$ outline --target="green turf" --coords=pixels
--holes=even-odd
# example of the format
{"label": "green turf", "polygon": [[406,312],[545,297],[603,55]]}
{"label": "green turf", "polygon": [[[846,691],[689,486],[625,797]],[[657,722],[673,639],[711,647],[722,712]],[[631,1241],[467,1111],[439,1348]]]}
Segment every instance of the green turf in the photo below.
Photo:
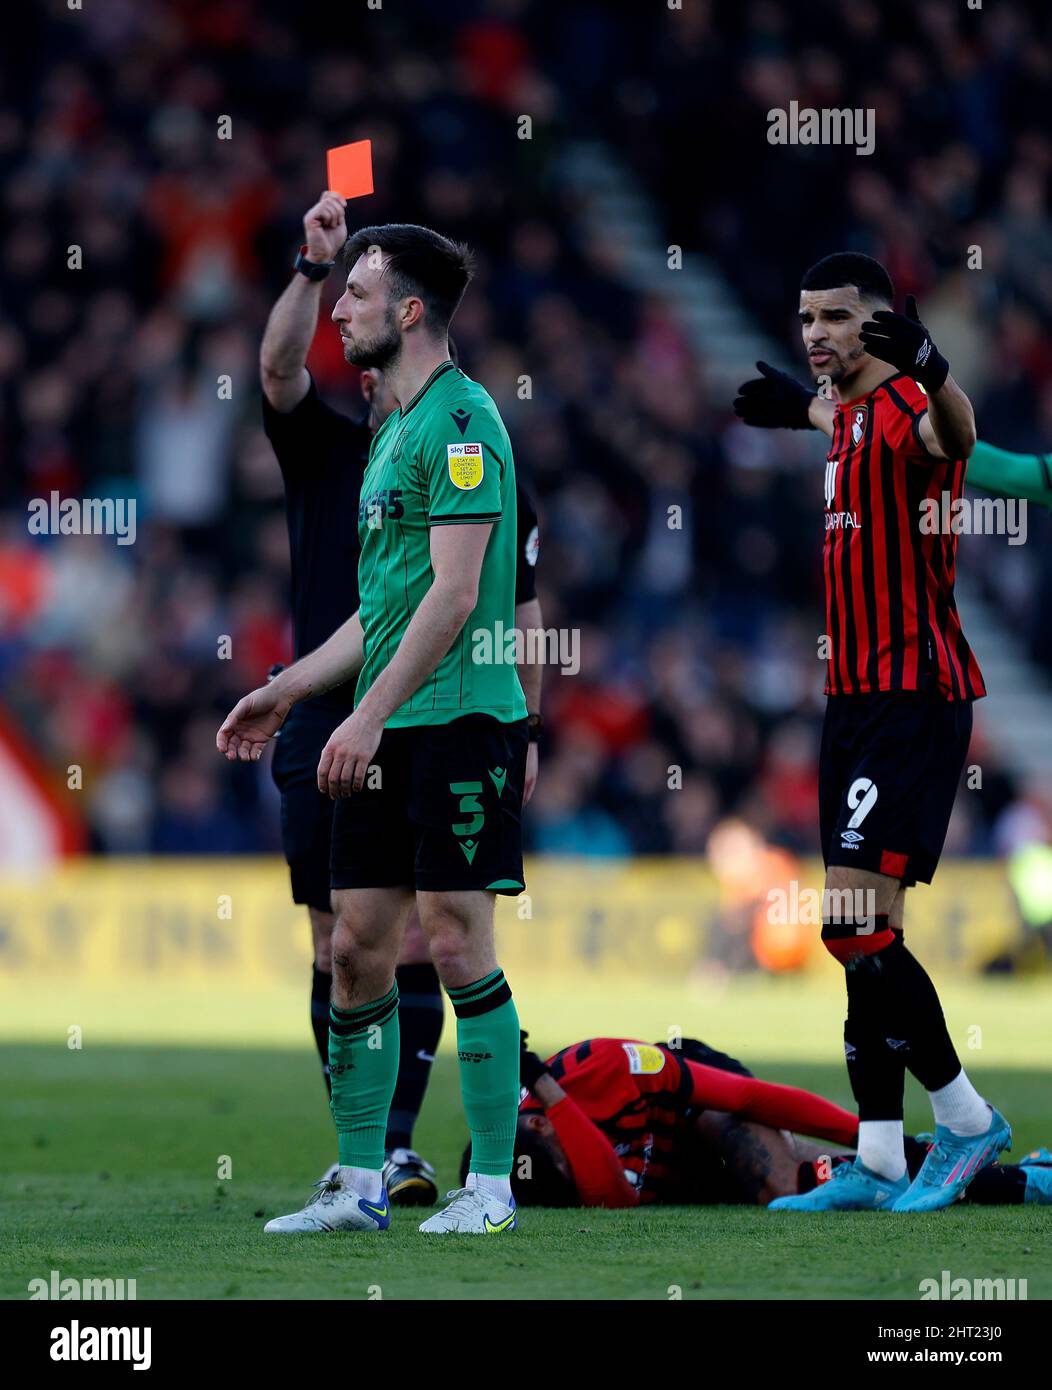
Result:
{"label": "green turf", "polygon": [[[429,1240],[416,1232],[419,1215],[400,1211],[385,1236],[264,1237],[263,1219],[298,1206],[334,1149],[316,1065],[306,1048],[278,1050],[159,1048],[94,1043],[77,1052],[55,1043],[5,1044],[0,1061],[6,1080],[0,1100],[0,1170],[5,1174],[0,1209],[0,1296],[25,1299],[29,1279],[39,1276],[135,1278],[138,1298],[371,1298],[582,1298],[666,1299],[677,1286],[685,1298],[918,1298],[918,1281],[929,1276],[1027,1278],[1030,1299],[1052,1297],[1052,1208],[961,1208],[922,1218],[850,1215],[810,1220],[735,1208],[525,1212],[519,1232],[496,1240]],[[1016,1125],[1016,1154],[1052,1138],[1047,1072],[1003,1066],[975,1073]],[[441,1056],[416,1141],[451,1187],[463,1139],[453,1061]],[[846,1102],[844,1070],[835,1064],[771,1062],[755,1049],[746,1058],[762,1076],[808,1086]],[[922,1095],[913,1091],[908,1125],[926,1124]],[[231,1179],[217,1182],[217,1167],[224,1155],[233,1163]]]}

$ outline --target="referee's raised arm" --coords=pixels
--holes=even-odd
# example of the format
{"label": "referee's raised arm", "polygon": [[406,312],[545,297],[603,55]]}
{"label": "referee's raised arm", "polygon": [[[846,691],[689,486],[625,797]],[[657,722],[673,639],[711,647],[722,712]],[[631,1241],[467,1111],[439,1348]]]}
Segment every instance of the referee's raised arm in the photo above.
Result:
{"label": "referee's raised arm", "polygon": [[321,299],[321,288],[347,237],[344,199],[334,192],[325,191],[303,219],[306,240],[296,261],[296,272],[270,312],[260,350],[260,370],[262,389],[271,406],[281,413],[291,412],[305,397],[310,387],[310,378],[305,363],[316,329]]}

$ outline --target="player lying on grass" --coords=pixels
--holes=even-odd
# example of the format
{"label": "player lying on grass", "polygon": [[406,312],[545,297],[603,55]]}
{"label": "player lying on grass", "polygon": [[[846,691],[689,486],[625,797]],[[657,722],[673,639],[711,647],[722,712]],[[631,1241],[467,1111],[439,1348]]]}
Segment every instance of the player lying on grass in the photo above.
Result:
{"label": "player lying on grass", "polygon": [[[756,1079],[741,1062],[694,1039],[683,1039],[678,1047],[616,1038],[589,1039],[560,1050],[545,1062],[528,1050],[524,1033],[520,1069],[524,1090],[518,1121],[513,1187],[519,1205],[628,1207],[650,1204],[779,1204],[777,1199],[813,1190],[856,1156],[857,1116],[808,1091]],[[1052,1203],[1052,1153],[1042,1148],[1017,1167],[993,1166],[983,1171],[967,1191],[968,1201],[986,1204]],[[911,1176],[921,1169],[930,1144],[907,1135],[906,1150]],[[823,1146],[799,1137],[801,1133],[823,1136],[833,1142]]]}

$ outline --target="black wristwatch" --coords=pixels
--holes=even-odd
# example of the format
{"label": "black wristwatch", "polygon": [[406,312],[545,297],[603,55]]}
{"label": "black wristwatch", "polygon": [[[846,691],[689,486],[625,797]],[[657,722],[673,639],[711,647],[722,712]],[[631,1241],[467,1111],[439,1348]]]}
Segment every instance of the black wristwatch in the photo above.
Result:
{"label": "black wristwatch", "polygon": [[294,265],[294,269],[304,275],[309,281],[324,281],[335,265],[335,261],[323,262],[314,262],[307,259],[306,254],[308,247],[303,244],[298,253]]}
{"label": "black wristwatch", "polygon": [[527,716],[528,736],[528,741],[532,743],[539,742],[544,726],[543,716],[539,713],[532,713]]}

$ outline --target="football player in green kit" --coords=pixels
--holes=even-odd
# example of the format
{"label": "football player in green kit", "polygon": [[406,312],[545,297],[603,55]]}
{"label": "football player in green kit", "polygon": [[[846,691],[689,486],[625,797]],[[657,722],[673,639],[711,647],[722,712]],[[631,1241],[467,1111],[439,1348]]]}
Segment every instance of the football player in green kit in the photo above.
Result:
{"label": "football player in green kit", "polygon": [[228,759],[255,760],[294,704],[357,677],[355,710],[330,736],[318,767],[319,786],[337,800],[332,834],[333,976],[329,1061],[340,1167],[299,1212],[268,1222],[267,1232],[376,1231],[388,1226],[391,1208],[383,1183],[385,1130],[398,1070],[398,1000],[394,972],[406,918],[415,899],[434,963],[456,1012],[461,1091],[473,1149],[466,1185],[419,1228],[426,1233],[495,1233],[513,1230],[517,1217],[509,1186],[519,1098],[519,1023],[508,983],[496,960],[493,925],[495,895],[523,891],[520,814],[528,738],[526,704],[506,639],[514,630],[516,515],[514,463],[509,438],[491,396],[450,360],[447,329],[472,274],[469,250],[421,226],[391,224],[364,228],[346,242],[347,289],[332,311],[349,364],[380,369],[399,406],[373,437],[360,499],[360,609],[322,645],[239,702],[219,731],[216,744]]}

